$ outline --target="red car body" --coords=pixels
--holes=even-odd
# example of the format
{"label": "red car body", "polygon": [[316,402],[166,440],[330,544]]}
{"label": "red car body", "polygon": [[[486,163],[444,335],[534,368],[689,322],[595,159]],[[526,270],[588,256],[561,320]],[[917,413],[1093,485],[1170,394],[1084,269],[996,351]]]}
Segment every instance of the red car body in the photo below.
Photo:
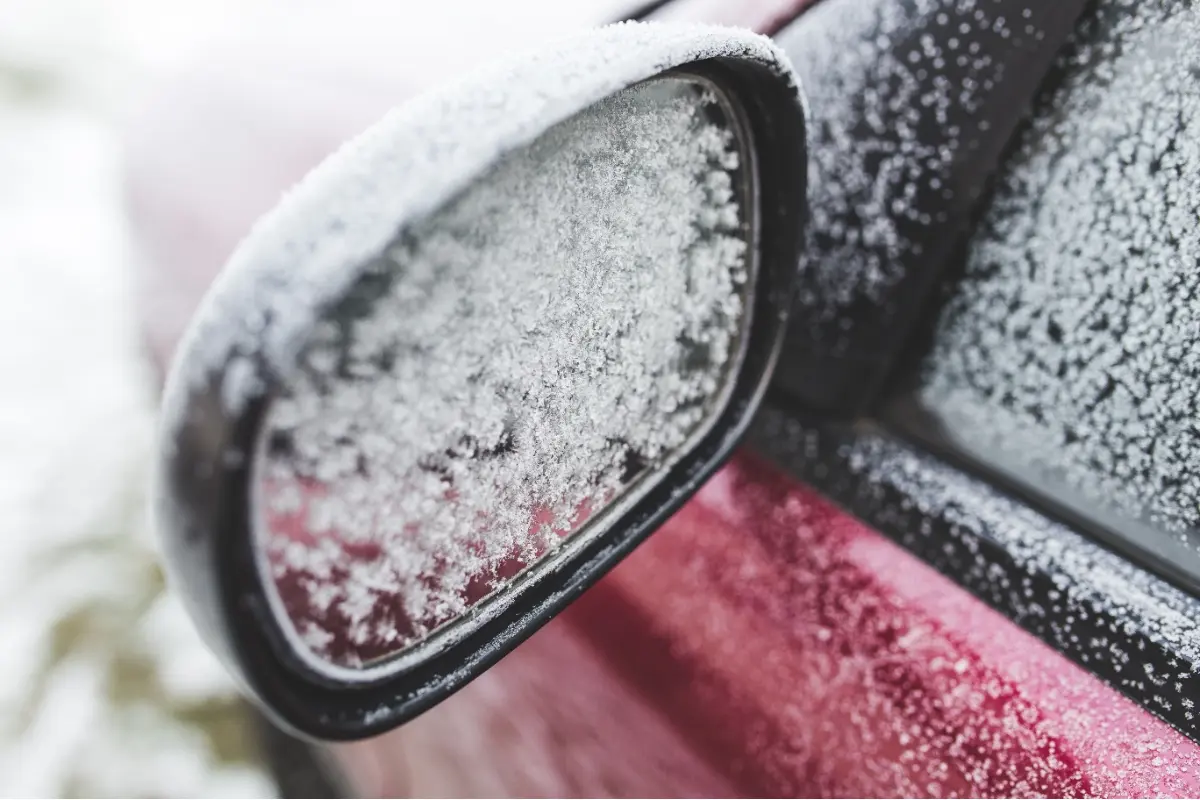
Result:
{"label": "red car body", "polygon": [[378,740],[342,746],[343,763],[379,794],[561,796],[1190,796],[1200,790],[1200,748],[897,546],[751,453],[743,453],[628,560],[508,658],[432,712]]}
{"label": "red car body", "polygon": [[[463,691],[403,728],[369,741],[330,746],[352,790],[372,795],[685,796],[1147,796],[1200,794],[1200,746],[1137,702],[1026,630],[895,541],[844,511],[794,473],[747,447],[663,528],[569,609]],[[255,138],[253,123],[222,127],[219,146],[201,146],[177,181],[164,182],[164,170],[178,164],[173,117],[160,109],[137,129],[129,178],[135,223],[155,270],[149,278],[179,303],[147,305],[150,340],[160,361],[166,359],[185,317],[238,234],[262,208],[249,208],[283,187],[361,120],[349,117],[330,126],[317,115],[273,136]],[[656,12],[665,18],[702,17],[774,31],[808,5],[791,0],[738,3],[679,0]],[[227,114],[211,93],[212,113]],[[254,123],[280,125],[267,113]]]}

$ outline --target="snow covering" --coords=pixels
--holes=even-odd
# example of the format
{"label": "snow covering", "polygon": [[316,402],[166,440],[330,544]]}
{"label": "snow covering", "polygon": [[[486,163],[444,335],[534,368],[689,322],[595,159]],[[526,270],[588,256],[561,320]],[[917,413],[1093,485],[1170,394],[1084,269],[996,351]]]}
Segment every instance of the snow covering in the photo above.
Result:
{"label": "snow covering", "polygon": [[560,540],[655,470],[664,468],[712,418],[737,362],[746,313],[747,249],[737,178],[739,155],[733,132],[710,121],[719,108],[714,94],[694,82],[668,78],[627,89],[551,129],[530,146],[507,157],[451,205],[404,233],[370,267],[360,290],[317,327],[264,424],[258,525],[286,613],[315,655],[350,668],[415,644],[556,547]]}
{"label": "snow covering", "polygon": [[[268,796],[274,791],[246,738],[236,734],[246,714],[223,668],[199,640],[177,599],[165,591],[145,507],[154,438],[154,386],[138,350],[131,282],[132,253],[122,212],[118,145],[111,117],[137,75],[135,24],[88,2],[0,4],[0,295],[0,521],[0,636],[0,795],[8,797],[112,796]],[[142,25],[165,20],[152,9],[143,8]]]}
{"label": "snow covering", "polygon": [[248,353],[261,354],[276,371],[287,372],[296,354],[292,349],[319,320],[321,303],[342,294],[362,266],[388,248],[401,221],[410,223],[440,209],[500,156],[528,143],[551,125],[633,83],[679,65],[706,58],[727,57],[759,62],[792,79],[788,58],[767,38],[745,31],[706,25],[622,23],[566,38],[542,49],[501,59],[435,92],[427,92],[405,103],[317,167],[263,218],[238,248],[186,332],[165,394],[166,424],[177,423],[189,390],[206,386],[211,376],[222,375],[231,412],[264,388],[229,364]]}
{"label": "snow covering", "polygon": [[1173,533],[1176,546],[1195,554],[1200,516],[1200,279],[1200,120],[1200,11],[1185,2],[1108,0],[1099,5],[1061,65],[1066,78],[1042,104],[996,188],[996,197],[972,245],[961,284],[940,322],[935,346],[926,363],[921,399],[972,447],[999,454],[1037,478],[1054,480],[1091,502]]}
{"label": "snow covering", "polygon": [[[476,419],[444,420],[423,432],[432,412],[424,410],[400,429],[435,462],[454,462],[469,452],[500,452],[529,441],[513,442],[570,404],[547,398],[537,382],[563,390],[564,368],[600,377],[605,360],[618,358],[632,392],[622,396],[616,374],[600,396],[567,392],[579,405],[535,451],[521,451],[518,473],[547,487],[574,474],[538,512],[551,529],[563,527],[566,503],[582,503],[581,476],[570,462],[537,464],[538,458],[562,457],[575,443],[560,437],[589,423],[604,430],[586,444],[613,475],[592,476],[589,498],[614,489],[617,471],[637,472],[679,444],[703,414],[696,404],[717,387],[731,344],[719,331],[736,321],[741,308],[729,295],[741,276],[741,246],[727,235],[737,226],[728,171],[737,161],[726,137],[673,100],[652,113],[632,113],[634,97],[650,102],[653,92],[612,101],[605,109],[625,113],[629,151],[561,166],[562,181],[585,181],[597,194],[605,215],[589,222],[565,212],[585,202],[554,183],[555,174],[507,162],[508,181],[535,181],[547,196],[538,200],[527,224],[580,246],[590,238],[612,263],[631,258],[624,287],[596,293],[606,274],[578,272],[555,279],[564,298],[544,292],[554,275],[532,261],[455,277],[458,294],[485,288],[501,292],[494,308],[479,308],[476,322],[494,320],[490,343],[475,342],[452,356],[447,343],[423,369],[455,372],[444,390],[471,393],[482,405]],[[403,263],[412,280],[396,284],[399,302],[423,312],[406,336],[428,336],[466,313],[418,299],[457,258],[482,259],[474,218],[481,215],[504,237],[496,216],[517,195],[512,188],[461,199],[461,193],[503,157],[529,145],[548,128],[631,85],[681,64],[719,56],[762,63],[794,85],[787,60],[768,39],[748,32],[701,25],[617,24],[509,58],[402,105],[316,168],[259,223],[234,254],[186,333],[166,388],[163,437],[171,442],[192,392],[218,380],[227,412],[235,415],[277,378],[288,385],[300,369],[320,371],[321,350],[300,353],[315,337],[331,335],[323,314],[330,303],[342,302],[359,280],[375,281],[389,262]],[[477,565],[448,566],[447,589],[424,596],[433,563],[446,555],[465,556],[460,548],[412,550],[403,560],[405,601],[418,631],[461,610],[459,595]],[[530,384],[514,389],[503,370],[475,385],[484,358],[514,363],[534,352],[544,362]],[[362,582],[335,607],[355,620],[393,613],[362,592]],[[496,568],[501,553],[525,558],[539,548],[514,550],[516,531],[503,524],[500,538],[486,546],[479,563]],[[683,357],[681,346],[667,347],[662,324],[691,341],[689,358],[713,367],[667,375],[665,365]],[[665,316],[654,327],[634,327],[616,302],[633,299]],[[381,318],[355,358],[361,370],[377,348],[398,334]],[[368,461],[386,452],[387,426],[369,431],[353,431]],[[603,151],[608,124],[584,115],[581,148]],[[679,167],[688,174],[685,183],[637,172],[644,163]],[[280,406],[275,425],[299,425],[312,410]],[[443,464],[425,464],[420,495],[429,499]],[[329,454],[317,480],[331,479],[349,467]],[[430,218],[457,197],[459,206],[439,223],[458,227],[437,232]],[[692,217],[678,225],[657,211],[675,204]],[[654,118],[688,143],[650,132]],[[305,631],[310,645],[328,639],[329,627]],[[687,310],[655,281],[682,288]],[[406,621],[393,620],[392,641],[404,642]],[[654,237],[613,237],[604,226],[620,232],[656,232]],[[500,240],[513,256],[534,244]],[[518,412],[536,414],[520,427],[505,416]],[[498,324],[525,326],[526,343]],[[395,356],[399,376],[418,362]],[[558,324],[565,338],[534,334]],[[686,252],[685,260],[662,258],[672,247]],[[652,391],[641,391],[655,374],[664,381]],[[692,271],[682,285],[670,268]],[[547,160],[550,151],[534,149],[531,158]],[[384,514],[388,507],[377,505],[362,512]],[[481,497],[469,500],[468,508],[484,506]],[[333,603],[327,583],[321,602]],[[648,194],[624,194],[633,185]],[[416,340],[396,340],[403,350]],[[431,511],[414,516],[430,523]],[[372,637],[356,628],[354,638]]]}

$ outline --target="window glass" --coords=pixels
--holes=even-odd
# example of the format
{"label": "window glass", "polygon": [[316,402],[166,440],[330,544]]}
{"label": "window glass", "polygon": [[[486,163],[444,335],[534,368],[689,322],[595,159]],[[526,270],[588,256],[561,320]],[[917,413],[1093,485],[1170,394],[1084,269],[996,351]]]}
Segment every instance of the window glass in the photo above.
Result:
{"label": "window glass", "polygon": [[1056,75],[997,181],[994,197],[968,250],[963,274],[937,325],[932,349],[923,365],[917,400],[957,445],[1096,519],[1174,569],[1200,576],[1200,109],[1200,10],[1181,0],[1103,0],[1095,5],[1056,67]]}

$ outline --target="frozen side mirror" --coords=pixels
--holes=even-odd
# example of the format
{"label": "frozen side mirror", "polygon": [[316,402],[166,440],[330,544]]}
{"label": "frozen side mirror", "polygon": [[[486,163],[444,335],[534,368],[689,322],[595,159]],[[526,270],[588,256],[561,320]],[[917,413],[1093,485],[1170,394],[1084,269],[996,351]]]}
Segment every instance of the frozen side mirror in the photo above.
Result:
{"label": "frozen side mirror", "polygon": [[519,58],[404,105],[318,167],[257,225],[232,258],[195,318],[167,381],[156,503],[170,572],[210,644],[275,719],[308,737],[353,738],[378,733],[420,713],[491,665],[593,583],[677,509],[730,454],[762,396],[778,354],[804,231],[807,154],[803,105],[789,65],[767,39],[725,28],[615,25]]}

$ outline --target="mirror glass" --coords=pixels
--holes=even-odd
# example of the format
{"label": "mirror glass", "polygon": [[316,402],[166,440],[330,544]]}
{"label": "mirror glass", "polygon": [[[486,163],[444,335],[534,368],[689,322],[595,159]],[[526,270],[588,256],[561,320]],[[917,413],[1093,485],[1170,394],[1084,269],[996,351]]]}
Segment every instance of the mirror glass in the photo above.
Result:
{"label": "mirror glass", "polygon": [[447,207],[398,234],[383,256],[366,265],[352,292],[328,309],[266,409],[254,467],[254,525],[258,566],[279,623],[305,661],[328,675],[363,678],[401,667],[500,611],[528,580],[556,566],[652,487],[723,410],[743,353],[756,274],[753,170],[735,109],[703,78],[674,75],[632,86],[549,130],[524,149],[506,156]]}

